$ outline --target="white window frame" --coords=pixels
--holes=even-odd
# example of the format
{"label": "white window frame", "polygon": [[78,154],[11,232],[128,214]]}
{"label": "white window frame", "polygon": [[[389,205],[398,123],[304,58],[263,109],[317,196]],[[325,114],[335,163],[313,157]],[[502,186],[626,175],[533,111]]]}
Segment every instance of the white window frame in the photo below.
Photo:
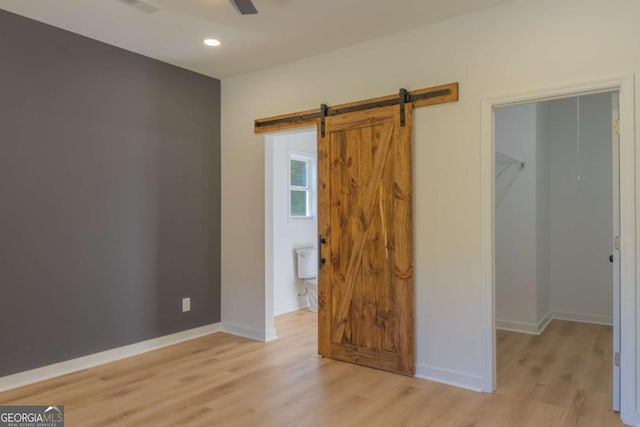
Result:
{"label": "white window frame", "polygon": [[[287,163],[287,180],[288,184],[287,201],[287,213],[289,221],[308,220],[313,220],[316,216],[315,184],[316,168],[316,156],[310,153],[295,151],[289,151]],[[307,166],[306,170],[307,174],[306,186],[296,186],[291,184],[291,163],[293,160],[306,162]],[[306,192],[307,202],[307,211],[305,216],[297,216],[291,214],[291,195],[292,191],[302,191]]]}

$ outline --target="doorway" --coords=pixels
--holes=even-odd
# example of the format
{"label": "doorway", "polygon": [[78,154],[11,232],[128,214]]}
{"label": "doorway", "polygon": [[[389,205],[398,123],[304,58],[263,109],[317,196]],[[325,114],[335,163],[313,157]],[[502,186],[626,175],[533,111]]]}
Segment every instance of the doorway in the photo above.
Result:
{"label": "doorway", "polygon": [[[620,359],[620,371],[626,374],[620,375],[619,400],[622,421],[634,421],[636,392],[634,382],[636,369],[634,341],[637,330],[634,320],[635,314],[635,160],[633,85],[633,75],[625,78],[614,79],[511,96],[484,100],[482,111],[482,200],[483,260],[485,283],[485,314],[486,334],[483,339],[484,346],[485,390],[492,391],[499,390],[496,350],[496,251],[495,232],[496,174],[499,170],[495,152],[496,125],[495,120],[497,110],[503,107],[603,93],[619,93],[619,125],[611,128],[618,134],[619,152],[612,151],[612,155],[619,155],[619,201],[618,206],[619,228],[619,240],[613,242],[619,265],[619,296],[614,294],[614,299],[620,306],[613,305],[613,322],[618,321],[618,326],[614,325],[612,335],[616,336],[619,330],[619,356],[610,354],[612,365]],[[608,408],[615,407],[616,402],[612,400]],[[611,167],[616,168],[615,161]]]}
{"label": "doorway", "polygon": [[615,245],[619,231],[619,170],[617,124],[618,92],[599,93],[495,108],[495,263],[498,393],[510,395],[536,390],[552,404],[567,398],[569,404],[578,390],[598,393],[613,402],[613,408],[619,411],[619,369],[614,362],[620,330],[619,319],[613,319],[619,303],[614,297],[619,286],[619,259]]}
{"label": "doorway", "polygon": [[[300,259],[311,259],[317,247],[317,132],[315,127],[310,127],[268,134],[265,141],[266,223],[266,261],[267,325],[271,325],[271,339],[276,337],[274,318],[301,310],[313,309],[315,295],[317,291],[317,274],[313,274],[309,270],[318,270],[312,265],[305,266],[309,271],[300,271],[305,268],[298,263]],[[308,333],[315,336],[317,331],[313,330]]]}

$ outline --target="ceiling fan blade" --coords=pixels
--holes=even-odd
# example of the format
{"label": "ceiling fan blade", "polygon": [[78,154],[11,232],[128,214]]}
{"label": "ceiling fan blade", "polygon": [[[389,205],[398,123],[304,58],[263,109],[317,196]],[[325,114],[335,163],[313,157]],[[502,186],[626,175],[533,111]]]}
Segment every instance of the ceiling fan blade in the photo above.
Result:
{"label": "ceiling fan blade", "polygon": [[250,14],[257,14],[257,10],[253,4],[251,0],[230,0],[230,1],[234,7],[239,13],[243,15]]}

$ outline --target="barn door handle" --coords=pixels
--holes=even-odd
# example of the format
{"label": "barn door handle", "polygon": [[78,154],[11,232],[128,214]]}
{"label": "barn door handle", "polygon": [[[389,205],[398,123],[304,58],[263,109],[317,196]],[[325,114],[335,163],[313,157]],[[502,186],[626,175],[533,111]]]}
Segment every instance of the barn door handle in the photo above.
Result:
{"label": "barn door handle", "polygon": [[326,259],[322,257],[322,245],[326,243],[326,239],[321,236],[323,235],[319,234],[318,237],[318,258],[319,266],[321,267],[326,263]]}

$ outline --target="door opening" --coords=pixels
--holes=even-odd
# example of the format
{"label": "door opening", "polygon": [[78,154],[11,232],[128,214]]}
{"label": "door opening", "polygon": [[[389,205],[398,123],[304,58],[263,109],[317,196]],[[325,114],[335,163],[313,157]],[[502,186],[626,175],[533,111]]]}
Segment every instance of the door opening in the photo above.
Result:
{"label": "door opening", "polygon": [[[302,128],[266,135],[265,183],[266,183],[265,223],[266,237],[265,259],[267,303],[266,324],[271,326],[271,339],[276,337],[274,318],[301,310],[317,311],[317,220],[318,216],[317,193],[317,133],[315,128]],[[316,331],[312,330],[308,333],[315,336]],[[306,322],[312,326],[315,322]]]}
{"label": "door opening", "polygon": [[486,184],[491,170],[491,253],[489,269],[492,286],[491,317],[493,342],[491,363],[498,392],[511,393],[525,389],[527,380],[544,395],[562,386],[567,395],[581,378],[611,396],[611,408],[620,412],[623,377],[620,372],[622,292],[624,277],[629,278],[629,265],[624,262],[621,242],[629,228],[624,222],[630,212],[623,203],[620,189],[629,198],[629,181],[621,180],[630,164],[620,161],[619,90],[594,87],[592,91],[563,92],[484,103],[492,109],[491,168],[484,168]]}

